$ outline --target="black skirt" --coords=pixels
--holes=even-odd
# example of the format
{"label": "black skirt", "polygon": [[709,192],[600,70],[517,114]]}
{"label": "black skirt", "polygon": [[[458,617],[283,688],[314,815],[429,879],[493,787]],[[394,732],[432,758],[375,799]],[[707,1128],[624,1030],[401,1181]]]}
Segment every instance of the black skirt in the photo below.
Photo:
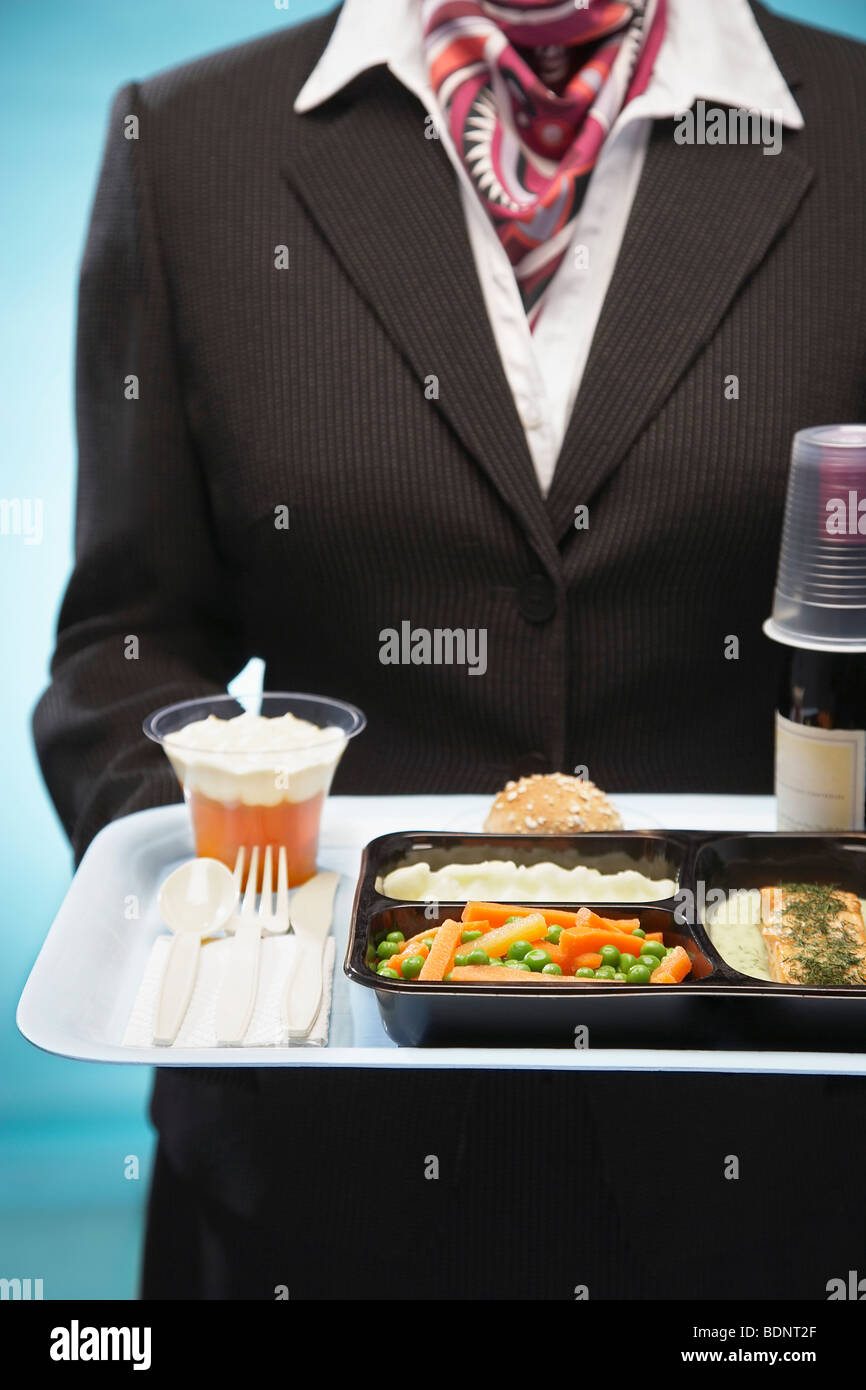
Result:
{"label": "black skirt", "polygon": [[866,1168],[866,1080],[859,1078],[455,1070],[166,1070],[158,1073],[151,1109],[160,1137],[151,1194],[143,1280],[146,1299],[575,1299],[826,1299],[826,1282],[864,1264],[861,1176]]}

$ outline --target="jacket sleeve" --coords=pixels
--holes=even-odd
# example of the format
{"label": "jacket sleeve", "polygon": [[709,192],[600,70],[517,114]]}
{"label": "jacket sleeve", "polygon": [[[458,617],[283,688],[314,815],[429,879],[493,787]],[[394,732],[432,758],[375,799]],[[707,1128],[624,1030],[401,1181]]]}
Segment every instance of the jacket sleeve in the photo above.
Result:
{"label": "jacket sleeve", "polygon": [[61,607],[50,684],[34,710],[34,736],[43,774],[78,861],[94,835],[110,820],[133,811],[179,799],[179,790],[163,752],[142,735],[142,720],[154,707],[222,689],[247,660],[226,562],[219,553],[201,459],[197,457],[184,414],[182,376],[147,164],[148,114],[136,85],[123,89],[115,100],[80,276],[77,337],[76,398],[79,461],[74,569]]}

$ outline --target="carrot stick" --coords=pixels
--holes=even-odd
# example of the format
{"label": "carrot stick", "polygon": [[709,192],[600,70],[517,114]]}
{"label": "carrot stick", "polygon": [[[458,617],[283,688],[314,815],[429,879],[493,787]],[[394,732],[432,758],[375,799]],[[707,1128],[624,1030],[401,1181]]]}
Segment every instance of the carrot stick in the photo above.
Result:
{"label": "carrot stick", "polygon": [[415,935],[404,944],[407,946],[416,946],[423,941],[427,941],[428,946],[430,944],[437,928],[435,927],[429,927],[422,932]]}
{"label": "carrot stick", "polygon": [[[611,929],[620,930],[618,923],[614,925],[610,920],[603,918],[587,907],[581,907],[575,916],[575,927],[571,930],[607,930]],[[631,926],[627,930],[631,932]]]}
{"label": "carrot stick", "polygon": [[487,966],[454,966],[451,972],[450,980],[459,983],[526,983],[557,984],[596,984],[600,986],[607,984],[620,984],[625,982],[591,978],[575,981],[572,976],[560,975],[546,975],[540,972],[515,970],[505,966],[492,964]]}
{"label": "carrot stick", "polygon": [[640,918],[610,918],[600,917],[597,919],[611,929],[620,931],[626,934],[632,934],[635,928],[640,927]]}
{"label": "carrot stick", "polygon": [[599,954],[603,945],[614,945],[622,954],[629,953],[639,956],[642,939],[607,929],[596,929],[572,931],[562,930],[559,944],[570,966],[577,957],[588,953]]}
{"label": "carrot stick", "polygon": [[652,973],[650,982],[654,984],[673,984],[681,982],[691,971],[691,961],[686,951],[678,945],[673,951],[662,960],[657,968]]}
{"label": "carrot stick", "polygon": [[451,968],[454,956],[459,945],[464,927],[463,922],[446,919],[438,928],[432,947],[417,978],[422,981],[431,980],[442,980]]}
{"label": "carrot stick", "polygon": [[[522,940],[536,942],[546,935],[549,926],[540,912],[535,912],[522,917],[519,921],[493,928],[471,943],[467,943],[467,950],[484,950],[491,957],[504,956],[509,948],[515,941]],[[465,921],[460,927],[465,927]]]}
{"label": "carrot stick", "polygon": [[551,984],[574,983],[571,977],[560,975],[545,975],[540,972],[515,970],[503,965],[492,965],[485,966],[454,966],[451,972],[451,981],[470,983],[534,983]]}
{"label": "carrot stick", "polygon": [[575,926],[577,914],[556,909],[531,905],[513,905],[473,901],[469,901],[465,905],[461,915],[464,923],[473,923],[477,920],[488,920],[491,929],[504,925],[508,918],[513,916],[522,917],[533,915],[539,912],[543,914],[548,926],[558,925],[567,928]]}

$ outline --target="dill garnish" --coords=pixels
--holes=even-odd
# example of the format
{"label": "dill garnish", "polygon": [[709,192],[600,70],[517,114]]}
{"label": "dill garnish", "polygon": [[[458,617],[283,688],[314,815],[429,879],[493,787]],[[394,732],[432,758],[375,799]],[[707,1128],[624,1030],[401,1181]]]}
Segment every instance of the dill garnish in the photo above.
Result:
{"label": "dill garnish", "polygon": [[805,985],[822,986],[865,983],[866,979],[863,943],[839,917],[848,909],[836,886],[795,883],[777,885],[787,894],[781,916],[793,946],[792,963],[796,968],[796,981]]}

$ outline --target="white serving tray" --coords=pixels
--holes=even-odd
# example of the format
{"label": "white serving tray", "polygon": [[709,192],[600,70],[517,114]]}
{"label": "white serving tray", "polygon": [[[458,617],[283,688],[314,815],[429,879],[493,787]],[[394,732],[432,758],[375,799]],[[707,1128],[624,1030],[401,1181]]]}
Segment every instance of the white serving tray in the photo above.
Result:
{"label": "white serving tray", "polygon": [[[866,1055],[833,1054],[547,1049],[400,1049],[385,1035],[373,991],[351,984],[342,968],[362,847],[373,837],[394,830],[480,830],[490,797],[414,797],[330,797],[325,806],[319,866],[342,874],[335,905],[336,958],[328,1048],[125,1048],[121,1040],[155,937],[165,929],[156,910],[156,894],[164,875],[194,852],[186,808],[180,805],[141,812],[110,824],[96,837],[82,862],[30,974],[16,1013],[22,1034],[41,1049],[77,1060],[171,1066],[342,1066],[699,1071],[866,1074]],[[771,798],[618,796],[627,828],[687,826],[746,830],[774,828]]]}

